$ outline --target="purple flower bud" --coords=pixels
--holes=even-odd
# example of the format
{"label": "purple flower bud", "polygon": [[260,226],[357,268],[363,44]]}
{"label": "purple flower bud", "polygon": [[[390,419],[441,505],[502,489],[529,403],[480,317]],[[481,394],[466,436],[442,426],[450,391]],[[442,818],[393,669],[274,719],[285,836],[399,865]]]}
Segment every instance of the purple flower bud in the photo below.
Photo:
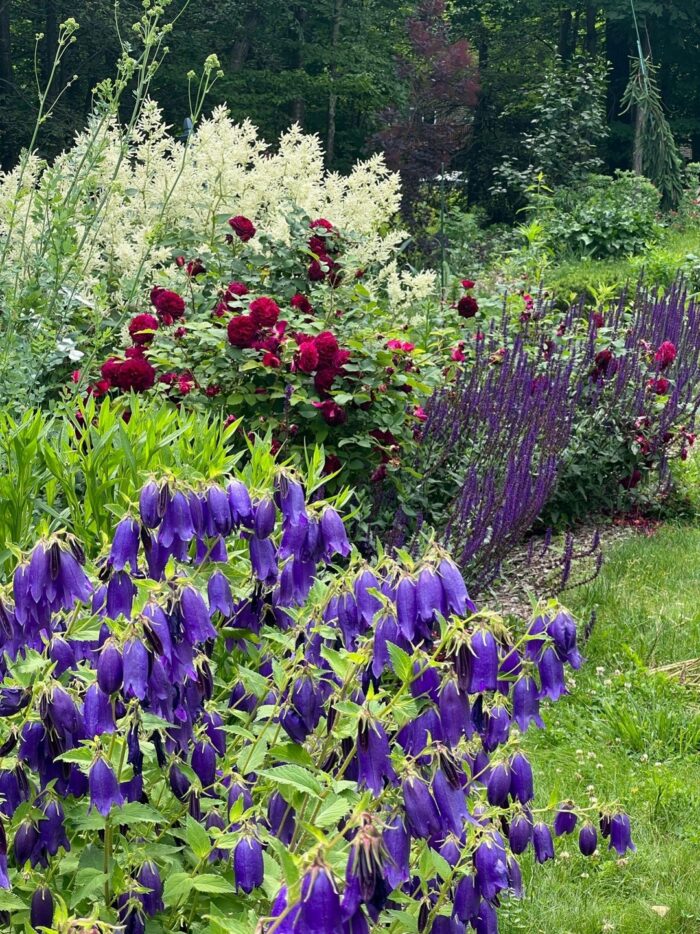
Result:
{"label": "purple flower bud", "polygon": [[112,806],[122,806],[124,802],[116,776],[110,764],[100,757],[90,766],[89,775],[90,808],[95,807],[104,818],[108,815]]}
{"label": "purple flower bud", "polygon": [[482,735],[482,742],[487,752],[491,752],[499,746],[507,742],[510,731],[511,724],[511,720],[507,710],[504,706],[496,706],[488,713],[485,732]]}
{"label": "purple flower bud", "polygon": [[521,732],[526,732],[531,722],[541,729],[545,727],[540,713],[540,707],[539,694],[536,683],[533,678],[528,675],[524,675],[516,681],[513,690],[513,716]]}
{"label": "purple flower bud", "polygon": [[551,646],[547,646],[543,651],[538,664],[541,683],[540,697],[547,697],[553,701],[568,693],[565,685],[563,664],[559,658],[555,649]]}
{"label": "purple flower bud", "polygon": [[330,561],[336,553],[346,558],[350,553],[350,546],[342,519],[334,508],[328,506],[323,511],[320,522],[320,529],[323,542],[323,556],[326,561]]}
{"label": "purple flower bud", "polygon": [[441,580],[445,604],[448,611],[458,616],[464,616],[467,612],[476,613],[476,607],[469,597],[463,577],[456,565],[450,559],[444,559],[439,563],[438,572]]}
{"label": "purple flower bud", "polygon": [[559,836],[572,833],[576,826],[577,821],[577,817],[572,809],[572,805],[568,803],[560,804],[554,819],[553,826],[555,836]]}
{"label": "purple flower bud", "polygon": [[375,614],[381,609],[381,603],[377,597],[368,592],[373,589],[379,591],[380,587],[376,577],[370,570],[365,570],[359,575],[355,581],[354,588],[355,600],[357,607],[358,616],[363,622],[365,627],[371,626],[373,622]]}
{"label": "purple flower bud", "polygon": [[279,919],[275,925],[275,934],[298,934],[299,930],[297,924],[302,905],[299,902],[288,910],[288,891],[286,886],[282,886],[277,894],[271,908],[270,915],[272,919]]}
{"label": "purple flower bud", "polygon": [[110,639],[102,646],[97,664],[97,682],[101,690],[109,696],[121,688],[123,681],[123,662],[122,655],[114,641]]}
{"label": "purple flower bud", "polygon": [[249,529],[252,525],[253,509],[249,493],[246,487],[241,481],[234,480],[229,483],[227,490],[229,503],[233,521],[236,526],[242,525]]}
{"label": "purple flower bud", "polygon": [[456,838],[450,835],[445,841],[439,849],[440,854],[448,863],[453,868],[458,864],[461,858],[461,848],[457,845]]}
{"label": "purple flower bud", "polygon": [[375,795],[379,795],[384,787],[385,780],[392,784],[396,784],[398,780],[390,760],[390,747],[386,732],[380,722],[368,717],[361,717],[359,721],[357,743],[358,773],[358,784],[360,788],[369,788]]}
{"label": "purple flower bud", "polygon": [[419,698],[427,695],[435,704],[438,700],[438,692],[440,685],[440,674],[436,667],[429,666],[425,667],[420,662],[413,662],[413,669],[414,677],[411,682],[410,687],[411,693],[414,698]]}
{"label": "purple flower bud", "polygon": [[210,615],[203,597],[194,587],[188,586],[182,590],[180,601],[180,611],[184,626],[185,636],[190,645],[194,646],[217,638],[217,632],[210,620]]}
{"label": "purple flower bud", "polygon": [[552,639],[558,656],[562,662],[567,662],[575,669],[579,669],[583,661],[577,647],[577,630],[575,622],[568,613],[561,610],[547,626],[547,632]]}
{"label": "purple flower bud", "polygon": [[476,917],[472,921],[472,925],[476,934],[498,934],[498,922],[495,908],[486,900],[482,900],[479,907],[479,911]]}
{"label": "purple flower bud", "polygon": [[211,485],[206,492],[206,503],[207,521],[205,530],[210,537],[219,534],[225,536],[229,535],[233,526],[233,519],[228,496],[225,490],[216,485]]}
{"label": "purple flower bud", "polygon": [[123,654],[123,667],[124,671],[123,684],[124,696],[128,699],[133,697],[142,700],[146,697],[149,671],[149,657],[148,652],[142,642],[134,636],[125,643]]}
{"label": "purple flower bud", "polygon": [[274,502],[270,499],[264,498],[255,506],[254,515],[253,530],[256,537],[260,539],[267,539],[274,531],[277,513]]}
{"label": "purple flower bud", "polygon": [[[465,790],[457,780],[455,775],[448,777],[443,768],[439,768],[435,773],[432,783],[432,794],[438,809],[442,830],[447,829],[456,836],[461,838],[464,830],[464,823],[470,818],[467,806],[467,796]],[[438,834],[433,830],[434,835]]]}
{"label": "purple flower bud", "polygon": [[226,751],[226,734],[223,728],[223,719],[219,713],[215,711],[205,712],[202,716],[202,722],[205,728],[208,738],[220,756],[224,756]]}
{"label": "purple flower bud", "polygon": [[480,629],[471,637],[470,644],[472,658],[468,690],[469,694],[487,691],[495,691],[497,687],[498,667],[498,652],[496,640],[490,630]]}
{"label": "purple flower bud", "polygon": [[527,848],[532,837],[532,822],[526,814],[518,814],[511,820],[508,832],[508,836],[510,848],[513,853],[517,855],[522,854]]}
{"label": "purple flower bud", "polygon": [[116,620],[120,615],[130,620],[134,598],[136,594],[136,588],[129,575],[126,571],[116,571],[111,576],[107,585],[106,604],[106,615],[110,618]]}
{"label": "purple flower bud", "polygon": [[546,631],[546,619],[541,616],[537,616],[531,623],[528,629],[528,638],[525,650],[526,657],[531,660],[537,661],[546,642],[544,635]]}
{"label": "purple flower bud", "polygon": [[139,505],[141,520],[144,526],[151,529],[155,529],[160,523],[164,514],[168,496],[167,487],[160,488],[154,481],[149,481],[142,489],[140,494]]}
{"label": "purple flower bud", "polygon": [[64,813],[61,803],[57,801],[48,801],[42,808],[43,818],[39,823],[39,837],[38,844],[51,856],[55,856],[61,847],[66,851],[70,850],[70,843],[65,830]]}
{"label": "purple flower bud", "polygon": [[402,633],[409,641],[414,639],[416,630],[417,617],[416,590],[414,582],[409,578],[402,578],[399,582],[397,589],[396,600],[397,619],[399,627]]}
{"label": "purple flower bud", "polygon": [[48,718],[55,732],[59,735],[74,734],[79,731],[81,724],[81,719],[73,698],[66,692],[60,684],[54,684],[48,703]]}
{"label": "purple flower bud", "polygon": [[86,737],[91,739],[105,733],[113,733],[116,729],[110,697],[102,691],[98,684],[93,684],[87,690],[84,701],[83,716]]}
{"label": "purple flower bud", "polygon": [[442,740],[442,728],[437,712],[433,707],[429,707],[420,714],[413,720],[408,722],[397,734],[397,741],[408,755],[417,756],[432,742]]}
{"label": "purple flower bud", "polygon": [[303,488],[300,483],[284,473],[280,473],[277,478],[275,499],[283,515],[286,524],[297,525],[306,518],[305,496]]}
{"label": "purple flower bud", "polygon": [[250,559],[254,574],[259,580],[268,585],[272,585],[276,582],[278,574],[277,559],[274,544],[269,538],[261,539],[255,536],[251,536],[249,543]]}
{"label": "purple flower bud", "polygon": [[196,743],[192,752],[191,763],[191,767],[200,780],[202,786],[206,789],[213,785],[216,779],[216,752],[214,748],[208,741]]}
{"label": "purple flower bud", "polygon": [[234,613],[233,598],[230,586],[226,577],[221,571],[216,570],[209,579],[207,587],[209,604],[211,613],[218,610],[226,619]]}
{"label": "purple flower bud", "polygon": [[279,839],[284,845],[290,845],[294,833],[295,825],[295,810],[284,799],[278,792],[274,792],[271,796],[268,805],[268,821],[271,833]]}
{"label": "purple flower bud", "polygon": [[325,864],[317,860],[303,877],[301,887],[301,906],[298,922],[298,930],[308,934],[337,934],[341,928],[342,920],[340,901],[331,871]]}
{"label": "purple flower bud", "polygon": [[14,837],[13,846],[14,857],[17,867],[21,870],[30,858],[38,840],[38,831],[33,822],[26,818],[18,827]]}
{"label": "purple flower bud", "polygon": [[177,765],[173,763],[170,768],[169,775],[169,784],[173,793],[179,800],[184,801],[188,795],[191,786],[189,780]]}
{"label": "purple flower bud", "polygon": [[524,888],[521,869],[517,860],[512,856],[508,856],[507,861],[509,881],[509,888],[515,898],[522,899],[525,893]]}
{"label": "purple flower bud", "polygon": [[162,896],[163,892],[163,886],[160,874],[158,868],[154,862],[148,860],[141,867],[137,876],[137,880],[139,884],[150,891],[141,894],[139,896],[145,912],[149,917],[153,917],[164,909]]}
{"label": "purple flower bud", "polygon": [[382,835],[383,844],[387,854],[387,858],[384,864],[384,876],[390,892],[409,880],[410,838],[401,816],[397,815],[387,822]]}
{"label": "purple flower bud", "polygon": [[428,625],[433,623],[436,614],[443,611],[443,590],[441,580],[432,568],[424,568],[419,575],[416,587],[416,605],[418,619]]}
{"label": "purple flower bud", "polygon": [[177,490],[169,500],[166,506],[164,516],[158,534],[159,543],[168,550],[177,542],[190,542],[195,535],[195,530],[192,520],[191,508],[187,498],[183,492]]}
{"label": "purple flower bud", "polygon": [[629,816],[623,813],[613,815],[610,821],[610,840],[609,849],[615,849],[619,856],[623,856],[628,849],[633,852],[636,852],[636,847],[631,838],[631,830]]}
{"label": "purple flower bud", "polygon": [[128,563],[134,573],[138,572],[138,554],[140,535],[139,522],[128,516],[119,522],[115,530],[108,560],[115,571],[122,571]]}
{"label": "purple flower bud", "polygon": [[50,928],[52,927],[54,911],[54,904],[51,892],[47,887],[42,885],[37,888],[32,896],[30,910],[30,923],[33,929],[37,930],[41,927]]}
{"label": "purple flower bud", "polygon": [[262,847],[259,840],[252,836],[244,836],[236,845],[233,854],[233,861],[236,890],[248,894],[258,887],[262,885],[264,877],[264,871]]}
{"label": "purple flower bud", "polygon": [[507,806],[510,789],[511,779],[510,769],[506,763],[499,763],[492,768],[486,784],[487,794],[487,799],[492,806],[504,807]]}
{"label": "purple flower bud", "polygon": [[552,836],[549,828],[544,822],[537,822],[533,828],[533,843],[536,862],[543,863],[554,858],[554,848]]}
{"label": "purple flower bud", "polygon": [[494,899],[501,890],[507,889],[509,884],[507,868],[505,847],[500,834],[494,832],[491,836],[478,845],[474,853],[474,865],[476,870],[478,886],[483,898],[490,901]]}
{"label": "purple flower bud", "polygon": [[75,652],[69,643],[62,637],[58,635],[54,635],[49,645],[49,657],[55,665],[54,673],[54,677],[58,678],[65,672],[74,668],[76,664]]}
{"label": "purple flower bud", "polygon": [[517,752],[510,761],[511,777],[510,793],[514,799],[525,805],[534,798],[534,786],[532,769],[528,760],[521,752]]}
{"label": "purple flower bud", "polygon": [[578,840],[580,852],[585,856],[592,856],[597,847],[597,831],[595,827],[592,823],[588,822],[581,827]]}
{"label": "purple flower bud", "polygon": [[452,747],[457,746],[462,737],[469,738],[473,735],[473,728],[471,720],[468,696],[460,690],[457,683],[454,679],[450,679],[445,682],[440,693],[438,703],[442,730],[445,741]]}
{"label": "purple flower bud", "polygon": [[416,776],[410,776],[403,781],[402,787],[407,824],[409,831],[414,837],[425,838],[432,836],[439,836],[441,829],[441,821],[436,804],[428,787],[422,779]]}
{"label": "purple flower bud", "polygon": [[478,914],[480,901],[480,894],[475,874],[470,873],[461,876],[456,886],[453,903],[454,913],[459,920],[466,924]]}

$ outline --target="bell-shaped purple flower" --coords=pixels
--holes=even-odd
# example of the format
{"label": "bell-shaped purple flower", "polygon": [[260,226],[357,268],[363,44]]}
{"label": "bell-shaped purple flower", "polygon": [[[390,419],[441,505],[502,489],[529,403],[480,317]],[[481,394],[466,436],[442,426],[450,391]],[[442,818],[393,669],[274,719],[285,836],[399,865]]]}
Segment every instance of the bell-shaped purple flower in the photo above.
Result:
{"label": "bell-shaped purple flower", "polygon": [[167,486],[160,487],[153,481],[149,481],[141,490],[139,501],[139,509],[142,523],[146,528],[153,529],[157,528],[163,518],[168,498],[168,491]]}
{"label": "bell-shaped purple flower", "polygon": [[517,751],[510,761],[511,782],[510,793],[514,799],[524,805],[530,802],[534,797],[534,783],[531,765],[523,753]]}
{"label": "bell-shaped purple flower", "polygon": [[468,696],[462,692],[454,679],[450,678],[443,685],[439,695],[438,703],[440,719],[444,740],[452,747],[456,747],[462,738],[471,738],[473,731]]}
{"label": "bell-shaped purple flower", "polygon": [[67,852],[71,849],[70,843],[66,833],[63,807],[58,799],[45,802],[42,808],[43,818],[39,821],[38,832],[39,830],[38,845],[51,856],[55,856],[61,847]]}
{"label": "bell-shaped purple flower", "polygon": [[538,863],[543,863],[550,859],[554,859],[554,846],[551,832],[548,826],[542,822],[537,822],[533,828],[533,845],[535,854],[535,858]]}
{"label": "bell-shaped purple flower", "polygon": [[213,785],[216,779],[216,752],[213,746],[207,741],[203,741],[195,744],[194,748],[192,752],[191,763],[192,769],[198,777],[202,785],[205,789]]}
{"label": "bell-shaped purple flower", "polygon": [[527,848],[532,837],[532,820],[524,813],[520,813],[515,815],[511,821],[508,830],[508,838],[511,851],[517,855],[522,854]]}
{"label": "bell-shaped purple flower", "polygon": [[418,619],[428,626],[432,624],[437,613],[441,613],[443,609],[443,589],[441,580],[436,571],[431,568],[424,568],[419,574],[416,586],[416,606]]}
{"label": "bell-shaped purple flower", "polygon": [[512,856],[508,856],[507,862],[509,881],[509,888],[515,898],[522,899],[525,893],[523,882],[521,869],[518,861]]}
{"label": "bell-shaped purple flower", "polygon": [[577,669],[581,667],[583,660],[577,647],[577,627],[571,616],[566,611],[560,611],[547,626],[547,632],[554,644],[557,654],[562,662],[568,662],[572,668]]}
{"label": "bell-shaped purple flower", "polygon": [[186,586],[182,591],[180,598],[180,612],[183,623],[185,636],[189,644],[193,646],[200,644],[217,637],[217,632],[210,620],[210,615],[203,597],[198,590],[191,586]]}
{"label": "bell-shaped purple flower", "polygon": [[141,867],[137,876],[137,881],[143,888],[149,890],[140,894],[140,899],[145,912],[149,917],[153,917],[164,909],[162,896],[163,892],[163,885],[157,865],[152,860],[147,860]]}
{"label": "bell-shaped purple flower", "polygon": [[230,586],[226,577],[220,570],[216,570],[209,579],[207,587],[208,599],[211,613],[218,611],[226,618],[232,616],[234,609],[233,597]]}
{"label": "bell-shaped purple flower", "polygon": [[273,792],[268,803],[268,823],[272,834],[280,840],[283,844],[288,845],[291,841],[294,833],[295,825],[295,810],[284,799],[278,792]]}
{"label": "bell-shaped purple flower", "polygon": [[483,898],[490,901],[494,899],[502,889],[507,889],[509,884],[508,877],[505,847],[501,835],[495,832],[478,845],[474,853],[474,864],[477,875],[478,886]]}
{"label": "bell-shaped purple flower", "polygon": [[[442,767],[435,772],[432,783],[432,794],[438,809],[442,834],[446,829],[461,839],[465,823],[469,818],[465,788],[460,783],[457,775],[448,774]],[[438,836],[440,832],[433,830],[433,835]]]}
{"label": "bell-shaped purple flower", "polygon": [[488,713],[486,720],[485,729],[482,733],[482,739],[484,747],[487,752],[492,752],[499,746],[507,742],[509,735],[512,721],[506,707],[499,705],[491,709]]}
{"label": "bell-shaped purple flower", "polygon": [[357,608],[358,617],[364,624],[363,630],[372,625],[375,615],[381,608],[381,602],[370,590],[380,590],[380,586],[375,574],[368,570],[364,570],[355,581],[354,587],[355,601]]}
{"label": "bell-shaped purple flower", "polygon": [[476,607],[469,597],[465,583],[461,573],[455,564],[449,559],[445,558],[439,563],[438,570],[442,585],[445,606],[448,611],[458,616],[464,616],[468,613],[476,613]]}
{"label": "bell-shaped purple flower", "polygon": [[159,543],[166,549],[172,549],[177,543],[190,542],[195,536],[195,529],[193,524],[190,504],[185,494],[181,491],[175,491],[168,500],[158,534]]}
{"label": "bell-shaped purple flower", "polygon": [[553,828],[555,836],[559,836],[572,833],[576,827],[577,821],[577,816],[573,810],[570,803],[567,802],[560,804],[555,816],[553,824]]}
{"label": "bell-shaped purple flower", "polygon": [[138,570],[138,553],[140,538],[140,530],[138,522],[128,515],[119,522],[115,530],[109,555],[108,561],[115,571],[121,571],[128,565],[135,574]]}
{"label": "bell-shaped purple flower", "polygon": [[136,594],[136,588],[128,573],[123,570],[113,572],[107,585],[106,604],[106,615],[111,619],[117,619],[120,615],[130,620],[132,611],[133,601]]}
{"label": "bell-shaped purple flower", "polygon": [[86,737],[90,739],[105,733],[113,733],[116,729],[111,701],[109,696],[103,692],[97,683],[90,685],[85,695],[83,711],[83,719]]}
{"label": "bell-shaped purple flower", "polygon": [[228,536],[233,528],[233,519],[227,492],[215,484],[208,487],[206,494],[206,511],[207,517],[205,530],[209,536],[221,535]]}
{"label": "bell-shaped purple flower", "polygon": [[259,580],[268,585],[272,585],[276,582],[278,574],[277,558],[273,542],[268,538],[261,539],[253,535],[249,541],[250,559],[254,574]]}
{"label": "bell-shaped purple flower", "polygon": [[256,537],[260,539],[267,539],[274,531],[277,513],[274,502],[268,498],[264,498],[255,506],[254,513],[253,530]]}
{"label": "bell-shaped purple flower", "polygon": [[628,849],[633,852],[636,852],[636,845],[632,842],[630,820],[627,814],[621,813],[617,813],[610,818],[610,839],[609,848],[615,850],[619,856],[623,856]]}
{"label": "bell-shaped purple flower", "polygon": [[35,825],[30,819],[25,819],[18,827],[15,833],[13,844],[14,859],[18,869],[22,869],[31,857],[37,843],[39,834]]}
{"label": "bell-shaped purple flower", "polygon": [[509,766],[505,763],[499,763],[492,768],[486,782],[487,798],[490,804],[493,806],[503,807],[507,806],[510,791],[511,777]]}
{"label": "bell-shaped purple flower", "polygon": [[528,637],[525,649],[525,654],[528,659],[535,661],[539,659],[542,650],[547,641],[545,637],[546,631],[547,621],[543,616],[538,616],[533,619],[529,626],[527,635]]}
{"label": "bell-shaped purple flower", "polygon": [[489,901],[482,900],[480,904],[477,916],[472,920],[472,924],[475,934],[498,934],[498,923],[496,911]]}
{"label": "bell-shaped purple flower", "polygon": [[89,776],[90,808],[95,807],[104,818],[108,815],[112,806],[122,806],[124,802],[116,776],[110,764],[104,758],[100,757],[90,766]]}
{"label": "bell-shaped purple flower", "polygon": [[287,886],[282,886],[278,892],[273,902],[270,912],[271,919],[278,919],[275,924],[275,934],[299,934],[299,929],[297,925],[302,904],[298,903],[289,908],[288,903],[288,891]]}
{"label": "bell-shaped purple flower", "polygon": [[148,685],[149,667],[149,655],[146,648],[139,638],[132,637],[125,643],[123,653],[123,691],[126,698],[135,698],[142,700],[146,697]]}
{"label": "bell-shaped purple flower", "polygon": [[342,929],[342,915],[340,901],[334,880],[330,870],[325,864],[317,860],[303,877],[301,887],[301,907],[297,923],[298,931],[307,934],[338,934]]}
{"label": "bell-shaped purple flower", "polygon": [[228,498],[233,521],[236,526],[242,525],[249,529],[252,525],[253,513],[253,508],[249,492],[245,485],[240,481],[234,480],[229,483],[227,490]]}
{"label": "bell-shaped purple flower", "polygon": [[97,663],[97,682],[101,690],[109,696],[121,688],[123,681],[123,661],[122,654],[114,641],[110,639],[102,646]]}
{"label": "bell-shaped purple flower", "polygon": [[235,847],[233,854],[233,862],[236,890],[248,894],[258,887],[262,885],[264,877],[264,871],[262,847],[259,840],[253,836],[248,835],[241,838]]}
{"label": "bell-shaped purple flower", "polygon": [[403,635],[410,641],[414,639],[416,631],[417,617],[416,587],[412,579],[403,576],[398,584],[396,594],[396,606],[398,625]]}
{"label": "bell-shaped purple flower", "polygon": [[301,484],[286,473],[281,473],[277,476],[275,499],[281,511],[285,521],[285,525],[299,525],[306,517],[305,493]]}
{"label": "bell-shaped purple flower", "polygon": [[468,873],[461,876],[456,886],[453,901],[454,915],[462,922],[466,924],[478,915],[480,900],[480,893],[476,875],[472,873]]}
{"label": "bell-shaped purple flower", "polygon": [[551,646],[546,646],[542,652],[538,665],[541,683],[540,697],[546,697],[553,701],[568,693],[564,679],[564,670],[563,665],[555,649]]}
{"label": "bell-shaped purple flower", "polygon": [[374,794],[379,795],[383,789],[385,781],[395,785],[398,779],[391,763],[390,752],[390,747],[387,735],[381,723],[371,717],[361,717],[359,721],[357,743],[358,773],[358,784],[360,788],[369,788]]}
{"label": "bell-shaped purple flower", "polygon": [[435,801],[428,787],[422,779],[416,776],[410,776],[403,781],[402,787],[407,826],[410,832],[414,837],[423,838],[440,835],[442,824]]}
{"label": "bell-shaped purple flower", "polygon": [[592,856],[597,847],[597,831],[595,827],[592,823],[588,822],[581,827],[579,834],[578,843],[581,854],[585,856]]}
{"label": "bell-shaped purple flower", "polygon": [[57,679],[65,672],[74,668],[76,664],[76,660],[75,653],[71,645],[60,635],[55,635],[49,644],[48,651],[49,657],[55,665],[53,674]]}
{"label": "bell-shaped purple flower", "polygon": [[409,878],[410,838],[401,815],[397,815],[388,820],[382,834],[382,842],[387,855],[384,865],[384,878],[390,891],[407,882]]}
{"label": "bell-shaped purple flower", "polygon": [[52,894],[48,887],[41,885],[35,891],[31,899],[30,912],[30,922],[32,929],[37,930],[42,927],[47,928],[51,928],[53,923],[54,909],[54,902]]}
{"label": "bell-shaped purple flower", "polygon": [[472,655],[468,693],[478,693],[486,691],[495,691],[497,687],[498,671],[498,650],[496,641],[492,633],[485,629],[479,629],[470,639],[470,648]]}
{"label": "bell-shaped purple flower", "polygon": [[541,729],[545,727],[540,713],[540,706],[539,693],[536,683],[530,675],[525,675],[517,680],[513,688],[512,698],[513,702],[513,718],[522,732],[526,732],[531,722]]}
{"label": "bell-shaped purple flower", "polygon": [[323,558],[329,562],[336,553],[346,558],[350,553],[350,546],[342,519],[334,508],[327,506],[321,515],[320,526],[321,535],[323,542]]}

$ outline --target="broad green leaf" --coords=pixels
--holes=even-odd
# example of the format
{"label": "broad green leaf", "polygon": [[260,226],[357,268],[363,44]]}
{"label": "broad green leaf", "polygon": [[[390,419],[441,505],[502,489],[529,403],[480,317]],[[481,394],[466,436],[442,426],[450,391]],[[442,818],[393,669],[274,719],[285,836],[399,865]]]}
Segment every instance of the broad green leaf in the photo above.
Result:
{"label": "broad green leaf", "polygon": [[269,778],[274,782],[291,786],[302,792],[319,798],[322,791],[321,785],[312,773],[300,766],[289,764],[266,770],[261,770],[260,775]]}

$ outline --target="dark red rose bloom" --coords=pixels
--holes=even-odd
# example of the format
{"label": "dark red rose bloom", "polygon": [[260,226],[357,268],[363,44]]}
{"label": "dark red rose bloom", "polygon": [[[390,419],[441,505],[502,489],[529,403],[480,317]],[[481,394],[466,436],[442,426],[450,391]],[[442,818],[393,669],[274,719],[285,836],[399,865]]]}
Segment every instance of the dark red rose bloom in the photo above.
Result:
{"label": "dark red rose bloom", "polygon": [[113,384],[125,391],[143,392],[153,387],[156,375],[154,367],[142,356],[124,360],[119,366]]}
{"label": "dark red rose bloom", "polygon": [[308,242],[308,247],[310,251],[318,257],[322,257],[327,254],[328,248],[327,243],[325,238],[318,236],[312,236]]}
{"label": "dark red rose bloom", "polygon": [[345,423],[347,419],[347,415],[345,411],[342,407],[332,400],[328,399],[318,403],[314,402],[313,406],[318,409],[326,422],[330,425],[335,427]]}
{"label": "dark red rose bloom", "polygon": [[667,340],[662,343],[657,350],[654,357],[655,362],[658,364],[660,369],[665,369],[673,363],[676,358],[677,353],[675,345],[670,341]]}
{"label": "dark red rose bloom", "polygon": [[604,317],[602,313],[598,312],[594,312],[591,316],[591,320],[595,328],[600,328],[604,326]]}
{"label": "dark red rose bloom", "polygon": [[227,304],[223,301],[219,301],[216,305],[213,312],[214,316],[218,318],[224,318],[230,310]]}
{"label": "dark red rose bloom", "polygon": [[87,387],[87,394],[98,398],[106,394],[111,387],[111,382],[107,379],[101,379]]}
{"label": "dark red rose bloom", "polygon": [[334,230],[334,226],[331,222],[324,218],[319,218],[311,221],[309,225],[311,229],[315,229],[319,228],[324,229],[329,232]]}
{"label": "dark red rose bloom", "polygon": [[369,431],[369,433],[372,438],[381,444],[388,447],[398,446],[398,441],[391,431],[376,428]]}
{"label": "dark red rose bloom", "polygon": [[323,367],[318,370],[314,377],[314,385],[319,394],[323,394],[328,393],[331,389],[336,376],[338,375],[335,369],[327,367]]}
{"label": "dark red rose bloom", "polygon": [[274,335],[268,335],[266,338],[254,341],[252,347],[255,349],[268,351],[272,353],[277,354],[281,345],[281,341]]}
{"label": "dark red rose bloom", "polygon": [[332,365],[337,371],[341,371],[343,367],[351,358],[351,354],[349,350],[345,349],[339,349],[334,354],[332,358]]}
{"label": "dark red rose bloom", "polygon": [[133,346],[125,349],[124,354],[125,358],[130,359],[144,358],[145,356],[144,349],[139,346]]}
{"label": "dark red rose bloom", "polygon": [[150,293],[151,301],[155,308],[159,318],[165,324],[171,324],[183,316],[185,309],[185,302],[183,298],[173,291],[159,287],[154,287]]}
{"label": "dark red rose bloom", "polygon": [[170,386],[174,385],[178,377],[177,373],[173,372],[166,372],[159,377],[159,381],[165,385]]}
{"label": "dark red rose bloom", "polygon": [[234,280],[229,283],[224,294],[223,299],[225,301],[230,301],[235,298],[244,296],[249,293],[248,287],[242,282]]}
{"label": "dark red rose bloom", "polygon": [[109,357],[102,365],[100,371],[102,378],[110,383],[114,383],[117,374],[121,363],[117,358]]}
{"label": "dark red rose bloom", "polygon": [[621,480],[620,485],[629,490],[634,488],[642,481],[642,474],[638,469],[634,469],[631,475]]}
{"label": "dark red rose bloom", "polygon": [[135,344],[142,345],[146,345],[151,343],[154,337],[154,332],[158,329],[159,325],[158,319],[152,315],[147,313],[143,313],[135,316],[130,322],[128,328],[129,333]]}
{"label": "dark red rose bloom", "polygon": [[462,286],[465,290],[469,290],[474,288],[476,283],[472,280],[468,279],[465,279],[460,282]]}
{"label": "dark red rose bloom", "polygon": [[338,341],[334,335],[328,331],[323,331],[313,339],[320,359],[324,364],[331,364],[334,356],[339,349]]}
{"label": "dark red rose bloom", "polygon": [[252,301],[249,306],[251,316],[258,328],[269,328],[274,326],[279,318],[280,310],[276,302],[268,297],[261,297]]}
{"label": "dark red rose bloom", "polygon": [[649,389],[658,395],[666,395],[670,388],[670,383],[668,379],[664,377],[658,377],[648,381],[647,386]]}
{"label": "dark red rose bloom", "polygon": [[185,372],[177,377],[177,383],[179,391],[183,395],[189,394],[196,386],[196,382],[192,374],[188,371]]}
{"label": "dark red rose bloom", "polygon": [[186,260],[184,256],[181,255],[177,257],[175,261],[177,266],[181,268],[185,267]]}
{"label": "dark red rose bloom", "polygon": [[299,344],[298,361],[298,368],[303,372],[309,374],[314,372],[318,366],[319,362],[319,355],[317,347],[313,341],[309,340]]}
{"label": "dark red rose bloom", "polygon": [[279,357],[273,353],[268,351],[263,355],[262,362],[264,366],[271,368],[279,368],[281,365],[281,361]]}
{"label": "dark red rose bloom", "polygon": [[211,384],[205,388],[204,392],[207,397],[212,398],[220,394],[221,392],[221,386],[217,384]]}
{"label": "dark red rose bloom", "polygon": [[250,219],[240,215],[238,215],[229,219],[228,223],[237,237],[244,243],[252,239],[256,233],[256,228]]}
{"label": "dark red rose bloom", "polygon": [[472,296],[466,295],[461,298],[457,304],[457,309],[460,316],[466,319],[474,317],[479,309],[478,301]]}
{"label": "dark red rose bloom", "polygon": [[330,454],[326,456],[322,473],[326,475],[338,472],[342,467],[342,463],[339,457],[333,454]]}
{"label": "dark red rose bloom", "polygon": [[[326,271],[320,260],[313,260],[308,267],[308,277],[311,282],[319,282],[324,280],[326,276]],[[328,266],[329,262],[328,257],[323,257],[319,258]]]}
{"label": "dark red rose bloom", "polygon": [[302,314],[311,315],[313,314],[313,307],[307,297],[300,293],[296,293],[292,298],[290,302],[291,306],[299,310]]}
{"label": "dark red rose bloom", "polygon": [[245,348],[250,347],[254,339],[257,332],[257,326],[251,316],[247,315],[239,315],[232,318],[229,322],[227,328],[227,332],[229,341],[234,347]]}
{"label": "dark red rose bloom", "polygon": [[186,267],[187,275],[193,279],[207,271],[200,259],[195,259],[188,262]]}

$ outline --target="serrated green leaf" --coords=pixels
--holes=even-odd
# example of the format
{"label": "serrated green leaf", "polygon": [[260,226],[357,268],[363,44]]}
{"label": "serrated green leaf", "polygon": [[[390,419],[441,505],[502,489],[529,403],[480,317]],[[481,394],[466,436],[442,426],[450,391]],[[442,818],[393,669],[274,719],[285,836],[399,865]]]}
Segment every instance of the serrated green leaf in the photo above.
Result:
{"label": "serrated green leaf", "polygon": [[193,887],[200,892],[212,894],[225,894],[232,895],[235,891],[233,884],[223,876],[211,874],[206,874],[195,877],[193,881]]}
{"label": "serrated green leaf", "polygon": [[186,839],[188,844],[197,858],[201,860],[208,856],[212,848],[210,839],[208,834],[201,824],[189,815],[186,822]]}
{"label": "serrated green leaf", "polygon": [[163,895],[163,899],[165,906],[171,906],[177,903],[191,892],[193,885],[193,881],[187,873],[179,872],[168,877],[165,882]]}
{"label": "serrated green leaf", "polygon": [[302,792],[319,798],[323,789],[315,776],[309,771],[300,766],[288,764],[265,770],[261,770],[260,775],[269,778],[274,782],[291,786]]}

